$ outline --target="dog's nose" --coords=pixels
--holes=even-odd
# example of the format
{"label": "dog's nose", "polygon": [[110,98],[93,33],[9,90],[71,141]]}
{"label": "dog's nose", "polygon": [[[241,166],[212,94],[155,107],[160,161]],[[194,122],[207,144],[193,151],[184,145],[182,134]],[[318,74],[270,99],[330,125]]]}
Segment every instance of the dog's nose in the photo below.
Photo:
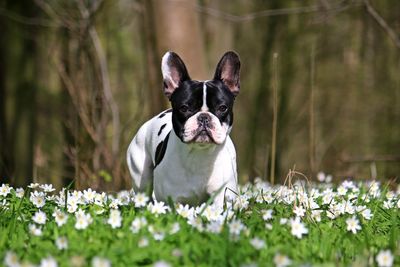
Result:
{"label": "dog's nose", "polygon": [[203,113],[199,115],[197,119],[200,124],[204,125],[208,125],[210,122],[211,121],[211,117],[206,113]]}

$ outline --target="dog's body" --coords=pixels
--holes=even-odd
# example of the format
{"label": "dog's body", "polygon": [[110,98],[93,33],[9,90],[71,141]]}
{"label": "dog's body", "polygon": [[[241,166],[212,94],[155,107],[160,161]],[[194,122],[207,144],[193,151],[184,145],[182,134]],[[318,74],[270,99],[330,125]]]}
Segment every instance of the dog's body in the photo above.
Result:
{"label": "dog's body", "polygon": [[227,52],[218,64],[215,76],[213,80],[201,82],[190,79],[183,61],[174,52],[169,52],[163,57],[162,70],[164,78],[164,92],[170,99],[173,108],[161,113],[145,123],[140,129],[130,144],[127,155],[128,166],[133,179],[135,191],[146,191],[153,188],[155,197],[159,201],[166,201],[170,198],[175,201],[192,205],[197,205],[204,202],[211,196],[215,195],[214,202],[218,205],[222,205],[225,198],[234,198],[237,191],[236,152],[229,134],[233,121],[233,115],[232,110],[234,99],[239,90],[239,74],[240,62],[235,52]]}

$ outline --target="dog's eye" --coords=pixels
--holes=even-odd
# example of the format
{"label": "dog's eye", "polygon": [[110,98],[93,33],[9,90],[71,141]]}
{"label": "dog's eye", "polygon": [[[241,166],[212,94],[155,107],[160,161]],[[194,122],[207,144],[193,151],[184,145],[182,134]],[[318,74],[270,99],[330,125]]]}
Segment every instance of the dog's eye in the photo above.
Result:
{"label": "dog's eye", "polygon": [[228,106],[222,105],[220,106],[219,106],[218,110],[223,113],[224,112],[226,112],[228,108],[226,107]]}
{"label": "dog's eye", "polygon": [[186,113],[188,110],[188,106],[186,105],[182,105],[179,109],[182,113]]}

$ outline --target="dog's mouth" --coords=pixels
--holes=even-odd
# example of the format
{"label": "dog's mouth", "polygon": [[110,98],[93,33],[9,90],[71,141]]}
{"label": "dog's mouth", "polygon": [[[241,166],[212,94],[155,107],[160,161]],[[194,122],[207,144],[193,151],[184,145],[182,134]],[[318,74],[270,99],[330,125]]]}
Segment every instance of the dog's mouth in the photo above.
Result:
{"label": "dog's mouth", "polygon": [[210,129],[203,127],[197,129],[193,139],[192,138],[192,142],[197,143],[205,143],[203,144],[211,143],[215,143]]}

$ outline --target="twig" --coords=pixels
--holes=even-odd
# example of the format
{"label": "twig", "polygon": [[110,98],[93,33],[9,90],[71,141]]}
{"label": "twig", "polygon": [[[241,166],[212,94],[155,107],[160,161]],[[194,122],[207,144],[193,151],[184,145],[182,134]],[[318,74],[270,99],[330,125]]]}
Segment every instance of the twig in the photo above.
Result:
{"label": "twig", "polygon": [[399,47],[400,49],[400,38],[399,36],[387,23],[372,6],[369,1],[370,0],[364,0],[364,3],[366,7],[368,13],[378,24],[389,36],[392,40],[398,49]]}
{"label": "twig", "polygon": [[53,27],[58,27],[63,26],[63,25],[57,22],[52,21],[54,20],[49,20],[40,18],[28,17],[22,16],[9,10],[4,8],[0,8],[0,16],[3,16],[11,20],[22,24],[34,26]]}
{"label": "twig", "polygon": [[277,129],[278,107],[278,54],[274,52],[273,57],[273,116],[272,137],[271,159],[270,180],[271,184],[274,185],[275,179],[275,170],[276,148],[276,139]]}
{"label": "twig", "polygon": [[[95,131],[91,125],[90,126],[90,121],[82,110],[81,105],[74,97],[70,97],[75,107],[78,112],[78,114],[87,132],[94,142],[97,143],[99,138],[98,137]],[[64,68],[55,60],[53,60],[54,63],[57,71],[63,82],[68,92],[71,96],[75,96],[75,87],[72,81],[68,76],[66,73]]]}
{"label": "twig", "polygon": [[36,5],[40,8],[51,18],[56,21],[59,25],[70,29],[74,28],[74,22],[69,20],[64,16],[61,16],[63,15],[57,13],[55,10],[50,4],[43,0],[34,0]]}
{"label": "twig", "polygon": [[[309,13],[312,13],[321,11],[321,5],[314,5],[302,7],[289,8],[275,9],[269,9],[243,15],[235,15],[216,9],[200,5],[196,5],[197,11],[204,13],[211,16],[233,22],[239,22],[250,21],[258,18],[265,17],[276,16],[289,15]],[[341,11],[353,6],[357,6],[357,4],[355,3],[344,5],[342,3],[346,1],[340,1],[340,3],[326,10],[327,11],[337,11],[337,10]]]}
{"label": "twig", "polygon": [[311,62],[310,85],[310,92],[309,113],[310,119],[309,124],[309,156],[311,172],[311,177],[313,177],[315,173],[315,139],[315,118],[314,114],[315,90],[314,86],[315,78],[315,45],[313,42],[311,49],[311,53],[310,58]]}

